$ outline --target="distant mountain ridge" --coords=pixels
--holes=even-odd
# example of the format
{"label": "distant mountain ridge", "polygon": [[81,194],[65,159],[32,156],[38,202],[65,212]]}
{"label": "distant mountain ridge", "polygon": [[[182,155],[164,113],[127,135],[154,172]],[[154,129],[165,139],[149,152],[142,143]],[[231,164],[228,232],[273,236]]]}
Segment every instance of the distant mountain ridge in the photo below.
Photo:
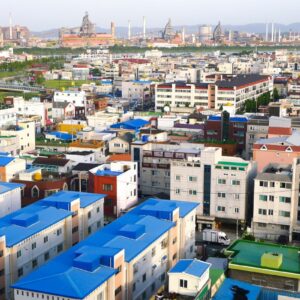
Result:
{"label": "distant mountain ridge", "polygon": [[[252,24],[238,25],[222,25],[222,28],[225,30],[239,31],[253,33],[265,33],[266,29],[266,23],[250,23]],[[59,29],[49,29],[51,30],[39,31],[31,31],[32,35],[42,38],[52,38],[50,39],[58,38],[59,34]],[[294,32],[300,32],[300,23],[294,23],[286,25],[284,24],[275,23],[276,30],[280,30],[282,32],[288,32],[291,30]],[[197,25],[191,25],[173,26],[174,30],[181,31],[184,27],[187,34],[197,33],[201,24]],[[116,33],[117,37],[122,38],[127,38],[128,28],[124,26],[120,27],[116,27]],[[150,34],[158,33],[162,32],[164,28],[153,27],[151,28],[147,28],[147,32]],[[137,35],[142,33],[142,27],[131,27],[132,36]],[[97,32],[110,32],[110,29],[106,28],[96,27]],[[271,22],[269,25],[269,33],[271,30]],[[211,25],[214,27],[215,25]]]}

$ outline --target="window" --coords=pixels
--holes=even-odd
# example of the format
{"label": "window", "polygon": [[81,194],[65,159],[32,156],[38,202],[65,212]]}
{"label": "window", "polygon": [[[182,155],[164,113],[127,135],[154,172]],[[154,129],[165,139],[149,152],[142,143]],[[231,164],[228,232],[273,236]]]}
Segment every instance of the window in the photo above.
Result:
{"label": "window", "polygon": [[120,285],[115,291],[115,296],[119,294],[121,292],[122,288]]}
{"label": "window", "polygon": [[195,176],[189,176],[189,181],[192,182],[196,182],[197,181],[197,177]]}
{"label": "window", "polygon": [[154,292],[156,287],[155,284],[155,282],[153,282],[151,286],[151,291]]}
{"label": "window", "polygon": [[113,189],[112,184],[103,184],[103,190],[106,191],[112,191]]}
{"label": "window", "polygon": [[5,271],[4,270],[3,268],[1,271],[0,269],[0,276],[3,276]]}
{"label": "window", "polygon": [[289,226],[287,225],[281,225],[280,228],[282,230],[289,230]]}
{"label": "window", "polygon": [[152,257],[154,257],[156,253],[156,247],[153,247],[151,253]]}
{"label": "window", "polygon": [[180,287],[183,288],[187,288],[188,284],[187,280],[180,279]]}
{"label": "window", "polygon": [[177,257],[177,253],[175,253],[172,258],[174,261]]}
{"label": "window", "polygon": [[21,257],[22,253],[21,249],[20,251],[19,249],[17,252],[17,258]]}
{"label": "window", "polygon": [[189,190],[189,195],[197,195],[197,191],[195,190]]}
{"label": "window", "polygon": [[57,247],[57,251],[58,253],[62,251],[63,249],[63,244],[59,244]]}
{"label": "window", "polygon": [[33,245],[31,246],[33,251],[36,247],[36,242],[35,242],[31,244]]}
{"label": "window", "polygon": [[268,187],[268,182],[266,181],[260,181],[259,183],[261,187]]}
{"label": "window", "polygon": [[32,267],[34,270],[35,266],[36,268],[38,264],[37,259],[33,259],[35,260],[32,260]]}
{"label": "window", "polygon": [[44,239],[44,243],[47,243],[48,241],[48,236],[45,236]]}
{"label": "window", "polygon": [[268,200],[268,196],[266,195],[259,195],[259,200],[262,201],[267,201]]}
{"label": "window", "polygon": [[3,257],[4,252],[2,251],[4,250],[0,250],[0,257]]}
{"label": "window", "polygon": [[88,234],[91,234],[92,229],[90,225],[88,228]]}
{"label": "window", "polygon": [[133,293],[136,289],[136,283],[133,283]]}
{"label": "window", "polygon": [[279,198],[279,202],[284,203],[291,203],[291,198],[289,197],[280,196]]}
{"label": "window", "polygon": [[100,207],[97,207],[97,213],[101,212],[100,211]]}
{"label": "window", "polygon": [[240,181],[238,180],[232,180],[232,185],[240,185]]}
{"label": "window", "polygon": [[24,276],[23,275],[23,268],[19,268],[18,271],[18,277]]}
{"label": "window", "polygon": [[239,200],[240,198],[239,194],[234,194],[234,198],[235,200]]}
{"label": "window", "polygon": [[178,189],[175,189],[175,194],[180,194],[180,189],[176,188]]}
{"label": "window", "polygon": [[44,259],[46,262],[49,258],[49,252],[46,252],[44,255]]}
{"label": "window", "polygon": [[226,184],[226,179],[218,179],[218,184],[222,184],[222,185]]}
{"label": "window", "polygon": [[39,196],[39,190],[37,186],[34,186],[31,191],[31,194],[32,198],[38,198]]}
{"label": "window", "polygon": [[57,236],[61,235],[62,233],[62,229],[61,228],[57,230]]}
{"label": "window", "polygon": [[218,192],[218,198],[226,198],[226,194],[221,192]]}
{"label": "window", "polygon": [[217,209],[217,211],[224,212],[225,212],[225,207],[221,206],[218,206]]}
{"label": "window", "polygon": [[270,187],[275,187],[275,182],[270,182]]}
{"label": "window", "polygon": [[117,267],[117,273],[116,274],[120,273],[122,270],[122,266],[121,265]]}
{"label": "window", "polygon": [[239,213],[239,208],[235,208],[235,213]]}
{"label": "window", "polygon": [[72,233],[74,233],[78,232],[78,226],[76,226],[72,228]]}
{"label": "window", "polygon": [[88,219],[92,218],[91,217],[91,212],[92,211],[88,212]]}
{"label": "window", "polygon": [[174,245],[177,241],[177,237],[175,237],[172,242]]}
{"label": "window", "polygon": [[97,228],[100,228],[101,226],[101,221],[98,221],[97,224]]}
{"label": "window", "polygon": [[279,216],[284,217],[290,217],[290,212],[288,211],[279,211]]}
{"label": "window", "polygon": [[267,210],[265,209],[259,209],[258,212],[258,214],[263,215],[267,215]]}
{"label": "window", "polygon": [[274,202],[274,196],[270,195],[269,197],[269,201]]}
{"label": "window", "polygon": [[267,224],[265,223],[258,223],[258,225],[257,223],[258,227],[265,228],[267,227]]}
{"label": "window", "polygon": [[291,183],[280,182],[280,188],[289,189],[291,189],[292,186]]}
{"label": "window", "polygon": [[273,216],[273,212],[274,213],[272,209],[269,209],[268,211],[268,215],[269,215]]}
{"label": "window", "polygon": [[147,278],[146,273],[144,273],[142,277],[142,281],[145,282],[146,280],[146,276]]}
{"label": "window", "polygon": [[165,281],[165,273],[162,273],[160,277],[161,281],[161,282]]}
{"label": "window", "polygon": [[176,181],[180,181],[181,180],[181,176],[180,175],[176,175],[175,178]]}

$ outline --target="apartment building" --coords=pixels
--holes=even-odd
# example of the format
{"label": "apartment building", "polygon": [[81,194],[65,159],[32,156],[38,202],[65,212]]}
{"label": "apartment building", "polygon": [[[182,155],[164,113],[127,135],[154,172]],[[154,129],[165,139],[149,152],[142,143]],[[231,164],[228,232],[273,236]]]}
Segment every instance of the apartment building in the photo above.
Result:
{"label": "apartment building", "polygon": [[5,126],[0,129],[0,135],[3,136],[13,136],[17,137],[20,148],[20,154],[35,150],[35,134],[36,130],[35,123],[34,121],[20,120],[17,125],[10,125],[6,124]]}
{"label": "apartment building", "polygon": [[11,105],[2,105],[0,109],[0,127],[1,127],[9,125],[16,125],[17,118],[16,117],[16,112],[15,108]]}
{"label": "apartment building", "polygon": [[253,234],[258,237],[276,240],[281,236],[286,236],[291,241],[296,240],[300,240],[300,210],[298,198],[299,196],[299,184],[300,162],[298,158],[295,158],[292,164],[287,165],[272,163],[265,167],[263,171],[257,175],[255,179],[254,200],[254,209],[252,225]]}
{"label": "apartment building", "polygon": [[267,138],[268,134],[269,124],[269,118],[266,116],[254,115],[252,115],[248,117],[248,118],[246,134],[245,158],[249,160],[253,157],[253,153],[252,149],[254,144],[255,143],[260,139]]}
{"label": "apartment building", "polygon": [[254,74],[225,76],[224,75],[215,76],[211,83],[206,83],[194,84],[176,83],[155,85],[155,107],[157,111],[161,111],[166,105],[171,109],[181,107],[200,107],[214,109],[212,108],[218,109],[225,105],[233,106],[235,111],[242,107],[246,100],[251,99],[256,99],[262,94],[273,91],[273,80],[271,76],[265,76]]}
{"label": "apartment building", "polygon": [[170,196],[170,167],[172,159],[186,159],[189,157],[196,157],[200,156],[201,149],[205,146],[201,144],[185,143],[167,143],[169,142],[162,143],[150,142],[136,141],[131,144],[131,150],[132,160],[138,163],[139,189],[140,193],[146,195],[157,195],[162,194],[167,197]]}
{"label": "apartment building", "polygon": [[175,159],[171,162],[170,177],[170,188],[171,198],[176,200],[197,202],[199,205],[197,211],[197,221],[199,226],[208,224],[213,226],[217,223],[233,223],[238,220],[240,224],[244,224],[250,221],[252,206],[251,207],[252,187],[252,181],[256,174],[256,166],[254,162],[245,161],[242,158],[222,156],[222,148],[207,147],[201,151],[200,157],[191,157],[181,160]]}
{"label": "apartment building", "polygon": [[105,200],[105,216],[117,217],[124,212],[137,203],[138,197],[138,180],[137,163],[128,161],[119,161],[117,162],[112,162],[109,164],[104,164],[90,170],[89,175],[89,191],[95,193],[105,193],[107,196]]}
{"label": "apartment building", "polygon": [[29,273],[55,256],[83,239],[103,226],[103,209],[104,195],[91,194],[74,192],[67,192],[63,191],[14,212],[0,219],[1,243],[1,256],[0,299],[12,299],[10,285]]}
{"label": "apartment building", "polygon": [[162,285],[166,284],[168,270],[174,266],[180,258],[189,259],[194,258],[195,236],[195,211],[198,204],[167,200],[149,199],[137,207],[78,244],[13,285],[15,300],[39,298],[44,299],[55,297],[55,299],[96,299],[111,300],[118,299],[133,300],[150,299]]}
{"label": "apartment building", "polygon": [[5,182],[0,182],[0,218],[1,218],[21,208],[21,196],[24,185],[22,184],[11,183]]}

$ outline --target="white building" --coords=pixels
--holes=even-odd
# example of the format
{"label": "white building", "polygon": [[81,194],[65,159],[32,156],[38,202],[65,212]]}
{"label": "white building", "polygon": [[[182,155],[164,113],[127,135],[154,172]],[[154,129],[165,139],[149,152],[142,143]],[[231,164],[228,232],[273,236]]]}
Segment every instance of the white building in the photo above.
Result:
{"label": "white building", "polygon": [[197,216],[199,223],[206,223],[205,219],[210,220],[211,224],[217,221],[222,222],[236,222],[236,220],[242,223],[246,222],[249,216],[249,203],[252,196],[252,187],[251,183],[256,173],[256,164],[239,158],[233,157],[222,156],[222,148],[207,147],[201,151],[199,157],[193,157],[183,160],[178,160],[174,159],[171,164],[170,175],[170,190],[171,198],[178,200],[197,202],[200,204],[197,211]]}
{"label": "white building", "polygon": [[[120,299],[129,300],[149,299],[154,296],[159,288],[167,282],[167,271],[176,264],[179,259],[189,259],[195,256],[195,211],[197,204],[191,203],[184,203],[170,200],[166,201],[155,199],[149,199],[137,207],[108,225],[89,238],[67,251],[14,285],[14,295],[16,300],[30,299],[35,298],[46,299],[52,296],[56,299],[80,299],[93,300],[97,299],[108,300],[116,300]],[[69,284],[70,280],[79,284]],[[81,279],[86,284],[80,284]],[[50,279],[52,284],[48,284]]]}
{"label": "white building", "polygon": [[257,237],[277,240],[280,236],[284,236],[288,237],[290,241],[300,239],[298,237],[300,230],[299,222],[300,218],[298,198],[299,193],[298,189],[299,183],[299,162],[296,158],[293,165],[288,165],[270,164],[255,178],[254,199],[254,204],[252,226],[253,234]]}
{"label": "white building", "polygon": [[196,297],[205,288],[209,287],[209,281],[210,277],[209,274],[210,264],[196,259],[187,259],[185,260],[180,260],[168,273],[168,287],[169,293],[174,293],[183,296]]}
{"label": "white building", "polygon": [[2,233],[0,247],[2,254],[0,258],[4,271],[0,274],[1,281],[0,285],[1,297],[7,299],[12,299],[10,285],[18,280],[60,253],[83,239],[103,226],[104,217],[103,212],[104,195],[62,191],[58,193],[12,213],[0,219]]}
{"label": "white building", "polygon": [[24,185],[15,183],[0,182],[0,218],[1,218],[21,208],[21,196]]}

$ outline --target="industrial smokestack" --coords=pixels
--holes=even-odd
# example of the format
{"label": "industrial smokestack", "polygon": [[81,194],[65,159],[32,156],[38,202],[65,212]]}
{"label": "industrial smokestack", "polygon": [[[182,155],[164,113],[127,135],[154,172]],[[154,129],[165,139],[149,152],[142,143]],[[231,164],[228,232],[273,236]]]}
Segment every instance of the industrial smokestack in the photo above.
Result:
{"label": "industrial smokestack", "polygon": [[274,41],[276,44],[277,40],[277,30],[275,27],[274,32]]}
{"label": "industrial smokestack", "polygon": [[131,22],[129,19],[128,24],[128,40],[131,40]]}
{"label": "industrial smokestack", "polygon": [[146,18],[144,15],[143,20],[143,39],[146,40]]}
{"label": "industrial smokestack", "polygon": [[11,41],[13,38],[13,30],[12,19],[12,15],[10,12],[9,17],[9,37]]}
{"label": "industrial smokestack", "polygon": [[185,29],[183,26],[182,31],[182,43],[185,44]]}
{"label": "industrial smokestack", "polygon": [[266,27],[266,32],[265,41],[268,42],[269,30],[269,25],[267,22]]}
{"label": "industrial smokestack", "polygon": [[271,41],[274,42],[274,23],[272,23],[272,30],[271,37]]}
{"label": "industrial smokestack", "polygon": [[115,31],[115,23],[113,22],[111,22],[111,34],[113,39],[115,39],[116,32]]}
{"label": "industrial smokestack", "polygon": [[279,27],[278,32],[278,41],[280,44],[281,40],[281,31]]}

